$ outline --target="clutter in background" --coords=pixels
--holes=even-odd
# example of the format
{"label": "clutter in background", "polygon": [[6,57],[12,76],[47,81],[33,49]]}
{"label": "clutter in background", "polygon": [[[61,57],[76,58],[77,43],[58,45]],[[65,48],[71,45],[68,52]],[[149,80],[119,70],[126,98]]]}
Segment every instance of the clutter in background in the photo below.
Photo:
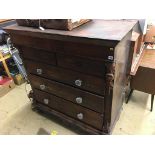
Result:
{"label": "clutter in background", "polygon": [[26,79],[27,81],[27,75],[24,68],[23,63],[19,55],[19,53],[17,49],[12,45],[9,35],[4,31],[1,28],[0,33],[0,97],[4,95],[14,88],[15,86],[15,84],[20,85],[25,82]]}

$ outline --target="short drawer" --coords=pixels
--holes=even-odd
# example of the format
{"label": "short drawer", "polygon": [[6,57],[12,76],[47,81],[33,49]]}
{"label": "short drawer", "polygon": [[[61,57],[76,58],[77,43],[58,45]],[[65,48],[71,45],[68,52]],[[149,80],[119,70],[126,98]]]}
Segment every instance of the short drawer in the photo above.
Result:
{"label": "short drawer", "polygon": [[96,94],[103,95],[105,94],[105,85],[104,78],[97,77],[93,76],[91,76],[77,72],[66,69],[65,69],[58,67],[47,65],[46,65],[42,63],[35,62],[33,61],[26,60],[24,61],[28,72],[34,74],[50,79],[52,79],[78,88],[92,92]]}
{"label": "short drawer", "polygon": [[25,59],[35,60],[41,62],[48,64],[56,65],[56,58],[55,53],[51,51],[52,52],[43,50],[27,47],[20,47],[20,50],[22,54],[22,57]]}
{"label": "short drawer", "polygon": [[43,92],[39,90],[34,90],[35,99],[39,102],[46,105],[46,106],[51,107],[51,108],[67,115],[78,120],[96,128],[101,130],[102,129],[103,121],[103,115],[102,115],[98,113],[80,106],[73,103],[65,100],[56,96]]}
{"label": "short drawer", "polygon": [[85,107],[98,112],[103,113],[104,101],[104,97],[87,92],[70,86],[57,82],[43,78],[33,75],[29,75],[30,80],[33,87],[41,90],[55,95],[70,101],[74,103]]}
{"label": "short drawer", "polygon": [[63,50],[61,50],[59,51],[64,52],[64,54],[67,54],[76,56],[80,56],[82,55],[84,57],[94,59],[99,59],[97,60],[101,59],[104,60],[113,61],[114,59],[114,48],[113,46],[109,47],[105,46],[95,45],[82,43],[68,42],[63,42]]}
{"label": "short drawer", "polygon": [[105,77],[105,62],[100,60],[96,61],[97,60],[92,60],[84,58],[68,55],[62,54],[61,54],[56,54],[57,60],[57,62],[58,66],[70,69],[84,73],[90,74],[91,75],[95,75],[103,77]]}

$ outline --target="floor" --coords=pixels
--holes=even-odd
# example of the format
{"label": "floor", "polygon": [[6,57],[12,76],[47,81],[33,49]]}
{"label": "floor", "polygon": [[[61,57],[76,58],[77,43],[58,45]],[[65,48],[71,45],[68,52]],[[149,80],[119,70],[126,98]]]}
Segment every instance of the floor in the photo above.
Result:
{"label": "floor", "polygon": [[[61,135],[76,135],[77,133],[65,127],[43,115],[38,113],[31,110],[31,103],[27,96],[27,91],[31,89],[29,85],[22,84],[21,86],[17,86],[6,95],[0,98],[0,134],[11,135],[16,135],[20,134],[25,135],[35,135],[37,134],[39,129],[42,128],[46,130],[49,133]],[[112,134],[115,135],[127,135],[144,134],[151,135],[155,134],[155,110],[154,108],[153,112],[148,111],[150,110],[150,104],[151,96],[145,93],[140,92],[138,91],[134,91],[132,96],[128,104],[123,104],[122,112],[118,121],[114,129]]]}

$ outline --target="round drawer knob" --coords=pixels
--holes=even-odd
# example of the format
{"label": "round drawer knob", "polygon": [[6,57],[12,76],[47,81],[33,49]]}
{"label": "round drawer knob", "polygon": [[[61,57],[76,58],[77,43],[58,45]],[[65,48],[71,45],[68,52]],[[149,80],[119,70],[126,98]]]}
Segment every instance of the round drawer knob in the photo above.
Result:
{"label": "round drawer knob", "polygon": [[113,56],[108,56],[108,60],[113,60],[114,59]]}
{"label": "round drawer knob", "polygon": [[77,103],[80,104],[82,103],[82,97],[77,97],[76,100]]}
{"label": "round drawer knob", "polygon": [[37,69],[37,74],[41,75],[42,73],[42,69]]}
{"label": "round drawer knob", "polygon": [[43,83],[41,86],[40,84],[40,89],[43,90],[45,90],[46,87]]}
{"label": "round drawer knob", "polygon": [[75,85],[77,86],[81,86],[82,85],[82,81],[80,80],[75,80]]}
{"label": "round drawer knob", "polygon": [[110,48],[110,51],[114,51],[114,48]]}
{"label": "round drawer knob", "polygon": [[46,106],[49,102],[49,100],[48,99],[44,99],[43,101],[45,105],[46,103]]}
{"label": "round drawer knob", "polygon": [[78,115],[77,113],[77,118],[81,120],[83,119],[83,115],[84,114],[80,113]]}

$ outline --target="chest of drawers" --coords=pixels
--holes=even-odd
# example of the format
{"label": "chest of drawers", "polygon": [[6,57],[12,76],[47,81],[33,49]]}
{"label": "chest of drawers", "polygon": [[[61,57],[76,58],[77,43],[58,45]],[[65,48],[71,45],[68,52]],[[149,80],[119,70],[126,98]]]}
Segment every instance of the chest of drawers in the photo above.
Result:
{"label": "chest of drawers", "polygon": [[13,25],[4,29],[9,33],[14,44],[19,50],[25,65],[32,88],[33,92],[33,106],[45,112],[50,113],[63,120],[78,127],[91,134],[110,134],[119,116],[122,105],[124,100],[125,84],[127,73],[127,69],[130,69],[132,60],[132,52],[130,44],[131,35],[133,30],[138,30],[138,24],[137,20],[94,20],[72,31],[48,30],[42,31],[38,29]]}

